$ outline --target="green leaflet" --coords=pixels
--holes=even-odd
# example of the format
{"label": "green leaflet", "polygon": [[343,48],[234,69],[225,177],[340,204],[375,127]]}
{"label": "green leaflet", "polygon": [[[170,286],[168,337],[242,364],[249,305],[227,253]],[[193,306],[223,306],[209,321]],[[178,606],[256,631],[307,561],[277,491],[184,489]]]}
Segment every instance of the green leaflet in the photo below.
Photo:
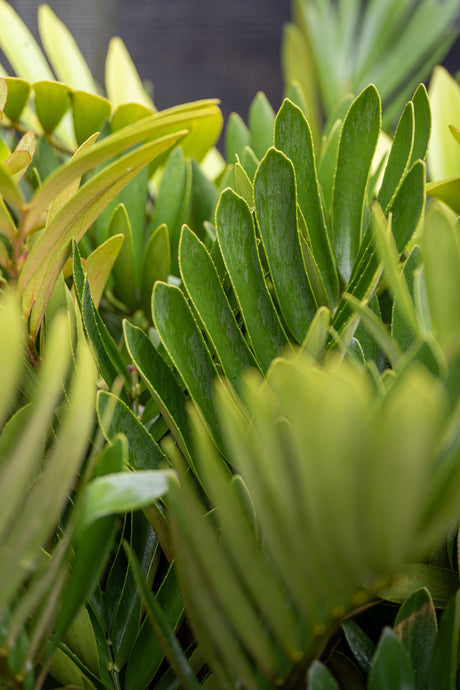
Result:
{"label": "green leaflet", "polygon": [[351,105],[343,124],[340,139],[332,205],[332,232],[335,252],[340,276],[345,283],[349,282],[361,242],[364,204],[370,168],[380,131],[381,119],[381,110],[380,97],[375,87],[370,84]]}
{"label": "green leaflet", "polygon": [[234,385],[238,385],[243,370],[251,366],[257,367],[255,360],[244,339],[224,291],[212,260],[206,248],[188,227],[184,226],[181,235],[179,251],[179,261],[182,279],[191,301],[199,317],[203,323],[210,341],[221,364],[225,375]]}
{"label": "green leaflet", "polygon": [[191,449],[191,441],[188,426],[188,421],[185,408],[187,399],[183,389],[167,365],[144,332],[125,320],[123,324],[126,345],[133,362],[155,400],[172,434],[183,454],[189,457]]}
{"label": "green leaflet", "polygon": [[369,675],[368,690],[392,690],[399,688],[406,690],[415,690],[415,683],[414,672],[409,655],[404,647],[398,638],[390,628],[385,628],[378,644]]}
{"label": "green leaflet", "polygon": [[184,690],[201,690],[199,685],[173,632],[170,620],[165,615],[160,607],[159,602],[153,595],[150,588],[147,584],[145,578],[134,551],[124,541],[124,546],[136,584],[142,596],[149,620],[160,645],[181,683]]}
{"label": "green leaflet", "polygon": [[387,208],[404,175],[412,153],[414,140],[415,118],[413,102],[408,102],[402,114],[398,124],[386,166],[382,182],[377,199],[384,211]]}
{"label": "green leaflet", "polygon": [[243,155],[244,147],[250,145],[251,137],[249,130],[243,120],[238,114],[233,112],[230,115],[227,122],[225,133],[225,154],[226,160],[230,163],[234,163],[236,154],[241,159]]}
{"label": "green leaflet", "polygon": [[265,250],[272,280],[282,316],[294,338],[300,344],[303,340],[316,310],[316,302],[303,264],[297,222],[296,186],[294,169],[290,160],[283,154],[272,147],[264,157],[257,171],[254,186],[256,216],[259,230]]}
{"label": "green leaflet", "polygon": [[261,161],[267,150],[273,145],[273,130],[275,119],[275,114],[268,100],[263,92],[258,92],[250,105],[248,121],[249,119],[250,141],[250,146],[257,158]]}
{"label": "green leaflet", "polygon": [[[155,470],[165,465],[166,458],[156,442],[125,403],[110,392],[100,391],[97,400],[97,407],[99,422],[106,437],[109,441],[113,440],[118,433],[122,433],[127,437],[129,448],[129,464],[132,470],[143,471]],[[104,415],[105,409],[110,409],[111,413],[110,420],[106,422]]]}
{"label": "green leaflet", "polygon": [[191,310],[183,294],[179,288],[158,281],[154,288],[152,300],[152,309],[154,322],[163,343],[192,399],[199,405],[218,443],[220,439],[220,426],[212,401],[214,384],[218,377],[218,373],[212,359],[208,348],[199,329]]}
{"label": "green leaflet", "polygon": [[[62,604],[56,624],[55,631],[56,639],[54,644],[58,643],[79,609],[85,602],[96,585],[98,577],[111,551],[118,525],[118,516],[110,514],[85,526],[80,522],[81,533],[78,537],[78,526],[75,538],[75,553],[70,572],[70,576],[65,588]],[[114,471],[122,471],[127,461],[127,445],[125,437],[118,436],[112,445],[106,447],[99,458],[98,471],[99,476],[106,474],[105,467]]]}
{"label": "green leaflet", "polygon": [[458,650],[460,623],[460,593],[457,591],[450,601],[441,619],[437,638],[434,647],[430,678],[431,682],[430,688],[436,688],[450,690],[454,690],[457,684],[458,654]]}
{"label": "green leaflet", "polygon": [[136,281],[135,279],[137,274],[135,269],[133,239],[133,234],[130,221],[125,206],[120,203],[115,209],[109,223],[108,230],[109,239],[121,235],[123,236],[123,243],[112,270],[112,274],[115,282],[114,290],[115,296],[121,300],[133,314],[136,309],[137,301]]}
{"label": "green leaflet", "polygon": [[254,224],[251,212],[245,201],[231,190],[227,189],[221,195],[216,212],[217,238],[224,262],[229,275],[253,351],[263,370],[267,370],[271,362],[289,342],[281,324],[265,281],[257,248]]}
{"label": "green leaflet", "polygon": [[[129,656],[126,667],[125,684],[126,690],[137,690],[148,685],[159,668],[164,656],[163,646],[159,644],[157,637],[153,633],[150,621],[147,617],[143,622]],[[176,631],[183,614],[183,602],[176,575],[175,566],[171,565],[155,597],[158,607],[163,613],[166,623],[172,631]]]}
{"label": "green leaflet", "polygon": [[75,536],[77,538],[89,527],[94,523],[104,517],[116,513],[124,513],[142,508],[148,505],[164,495],[168,491],[170,471],[137,470],[136,472],[120,472],[113,474],[109,474],[96,478],[89,483],[82,496],[82,504],[78,517]]}
{"label": "green leaflet", "polygon": [[297,199],[301,210],[307,224],[308,234],[314,256],[322,277],[332,310],[336,305],[338,300],[339,288],[335,261],[330,243],[321,200],[316,170],[316,164],[310,127],[301,110],[289,101],[285,100],[276,117],[275,123],[274,144],[279,149],[291,160],[294,166],[296,178]]}
{"label": "green leaflet", "polygon": [[415,122],[414,137],[412,153],[410,164],[411,165],[417,160],[424,160],[427,152],[431,131],[431,114],[430,103],[426,89],[424,84],[420,84],[416,90],[412,99],[414,110]]}
{"label": "green leaflet", "polygon": [[332,675],[322,663],[318,661],[314,661],[308,672],[308,690],[339,690],[339,686]]}
{"label": "green leaflet", "polygon": [[127,368],[115,343],[93,302],[89,286],[88,277],[84,274],[80,256],[76,243],[73,245],[73,273],[75,290],[79,304],[85,329],[96,353],[98,366],[108,386],[112,386],[117,376],[120,376],[129,391],[131,382]]}
{"label": "green leaflet", "polygon": [[435,608],[429,590],[425,588],[421,588],[410,597],[401,607],[395,620],[394,631],[403,644],[411,659],[414,672],[416,690],[430,690],[430,670],[434,646],[438,628]]}
{"label": "green leaflet", "polygon": [[164,169],[150,224],[151,235],[161,224],[167,225],[171,250],[171,270],[174,275],[179,275],[177,260],[179,239],[182,225],[187,219],[190,207],[192,178],[192,171],[190,158],[186,160],[181,147],[176,147],[170,155]]}
{"label": "green leaflet", "polygon": [[144,312],[146,316],[150,316],[151,310],[151,300],[153,287],[156,281],[166,281],[171,269],[171,259],[170,240],[167,226],[163,224],[156,229],[151,236],[143,252],[141,274],[141,301]]}
{"label": "green leaflet", "polygon": [[[392,314],[391,331],[392,335],[396,339],[403,351],[407,351],[414,342],[414,333],[412,328],[407,325],[407,321],[404,317],[403,311],[400,307],[398,298],[396,297],[393,304]],[[402,275],[406,283],[413,301],[415,302],[415,273],[421,266],[421,255],[419,246],[415,246],[404,264]]]}
{"label": "green leaflet", "polygon": [[[225,550],[216,548],[218,536],[210,521],[206,519],[201,504],[190,490],[181,489],[171,486],[170,498],[173,509],[171,523],[175,540],[180,546],[182,557],[177,561],[179,581],[184,592],[192,592],[199,580],[206,582],[206,587],[198,588],[193,598],[194,622],[200,629],[207,628],[207,632],[199,639],[211,660],[217,650],[221,652],[226,645],[226,653],[222,660],[222,671],[228,664],[235,676],[239,673],[246,687],[255,688],[254,670],[247,659],[248,652],[254,656],[260,669],[274,679],[279,678],[282,663],[253,603],[248,597],[242,582],[234,576],[228,554]],[[246,656],[238,643],[239,637],[245,645]],[[233,636],[232,629],[238,630],[238,637]],[[187,558],[187,553],[195,553],[194,558]],[[219,669],[212,665],[213,671],[217,673]],[[211,631],[213,639],[209,639]]]}

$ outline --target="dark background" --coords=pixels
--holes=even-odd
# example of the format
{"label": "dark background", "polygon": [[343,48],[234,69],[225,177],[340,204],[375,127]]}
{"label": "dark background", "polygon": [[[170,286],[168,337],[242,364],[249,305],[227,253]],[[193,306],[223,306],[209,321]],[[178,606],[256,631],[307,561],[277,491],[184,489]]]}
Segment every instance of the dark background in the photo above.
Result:
{"label": "dark background", "polygon": [[[202,98],[220,98],[225,117],[234,109],[245,118],[251,101],[258,89],[264,91],[274,107],[281,105],[282,85],[280,62],[280,43],[283,23],[290,19],[290,0],[48,0],[48,4],[73,34],[95,77],[102,83],[106,51],[110,38],[115,35],[121,36],[127,47],[142,78],[153,83],[155,104],[159,109]],[[41,0],[10,0],[10,3],[37,37],[37,10]]]}
{"label": "dark background", "polygon": [[[153,83],[155,104],[160,109],[199,98],[220,98],[224,117],[234,110],[246,119],[250,102],[258,90],[264,91],[275,109],[279,107],[282,97],[282,83],[280,61],[280,43],[283,24],[290,19],[290,0],[48,0],[48,4],[69,28],[88,62],[94,76],[103,84],[104,60],[111,36],[119,35],[125,43],[142,78]],[[11,4],[33,32],[37,36],[37,9],[43,0],[10,0]],[[460,68],[459,49],[460,45],[458,41],[445,64],[452,73]]]}

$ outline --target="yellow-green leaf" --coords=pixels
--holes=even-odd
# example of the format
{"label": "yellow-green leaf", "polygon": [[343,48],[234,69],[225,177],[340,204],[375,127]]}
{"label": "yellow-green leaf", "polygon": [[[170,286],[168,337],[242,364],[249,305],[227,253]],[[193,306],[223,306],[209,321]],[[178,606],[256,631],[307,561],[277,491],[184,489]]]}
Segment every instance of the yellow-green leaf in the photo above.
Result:
{"label": "yellow-green leaf", "polygon": [[4,200],[19,210],[24,205],[24,199],[22,193],[19,187],[16,183],[13,176],[8,169],[4,162],[0,164],[0,195],[3,196]]}
{"label": "yellow-green leaf", "polygon": [[[81,175],[79,175],[72,180],[65,188],[60,190],[53,199],[49,207],[47,223],[49,224],[54,216],[77,191],[80,185]],[[90,137],[80,146],[72,157],[72,161],[79,160],[86,152],[90,150],[97,140],[98,134],[96,133]]]}
{"label": "yellow-green leaf", "polygon": [[152,109],[144,105],[137,103],[122,103],[116,109],[111,120],[111,127],[112,131],[116,131],[146,117],[151,116],[153,113]]}
{"label": "yellow-green leaf", "polygon": [[0,77],[0,122],[3,118],[3,112],[7,97],[7,86],[6,82],[4,78]]}
{"label": "yellow-green leaf", "polygon": [[71,95],[75,136],[79,145],[88,139],[91,135],[100,130],[105,121],[110,117],[111,111],[111,106],[110,101],[101,96],[82,91],[73,91]]}
{"label": "yellow-green leaf", "polygon": [[155,110],[155,106],[143,87],[142,83],[136,68],[123,41],[119,37],[111,38],[107,54],[105,70],[105,81],[107,94],[112,103],[115,108],[124,103],[137,103],[143,105],[151,110]]}
{"label": "yellow-green leaf", "polygon": [[0,199],[0,232],[4,234],[8,239],[13,240],[17,232],[16,227],[9,211],[3,199]]}
{"label": "yellow-green leaf", "polygon": [[[427,194],[441,201],[451,208],[457,215],[460,215],[460,177],[452,179],[448,179],[441,182],[437,182],[429,183],[426,188]],[[460,149],[458,149],[459,155],[460,157]]]}
{"label": "yellow-green leaf", "polygon": [[124,156],[105,168],[83,185],[54,216],[44,232],[33,246],[25,262],[20,275],[18,288],[22,297],[23,312],[28,315],[34,307],[30,325],[31,334],[36,334],[49,298],[57,278],[66,261],[72,239],[79,241],[91,224],[103,209],[140,170],[147,163],[174,144],[183,133],[179,132],[148,143]]}
{"label": "yellow-green leaf", "polygon": [[21,78],[13,77],[6,77],[5,80],[8,94],[4,110],[5,115],[13,122],[18,122],[28,100],[31,88],[30,83]]}
{"label": "yellow-green leaf", "polygon": [[98,306],[106,283],[124,240],[124,236],[120,234],[111,237],[95,249],[86,260],[85,269],[88,276],[92,298],[96,307]]}
{"label": "yellow-green leaf", "polygon": [[42,52],[32,34],[15,11],[6,0],[0,0],[0,25],[2,29],[0,33],[0,46],[14,70],[17,76],[31,83],[44,79],[54,79],[51,70]]}
{"label": "yellow-green leaf", "polygon": [[198,148],[209,142],[217,121],[221,122],[222,116],[215,101],[208,100],[169,109],[125,128],[103,139],[78,159],[57,168],[46,180],[32,198],[21,221],[21,231],[25,235],[34,227],[53,199],[74,180],[108,159],[145,140],[176,133],[179,139],[193,129],[193,137],[187,136],[182,139],[181,145],[186,155],[191,156],[198,152]]}
{"label": "yellow-green leaf", "polygon": [[58,78],[65,84],[75,89],[82,90],[90,93],[97,94],[97,88],[88,66],[74,38],[63,22],[59,19],[48,5],[41,5],[38,9],[38,26],[41,40],[49,59]]}
{"label": "yellow-green leaf", "polygon": [[54,130],[70,107],[71,103],[69,92],[69,88],[60,81],[44,81],[36,82],[33,86],[35,98],[35,107],[36,113],[45,133],[49,134]]}
{"label": "yellow-green leaf", "polygon": [[443,67],[439,66],[434,70],[429,89],[429,93],[432,117],[432,126],[431,137],[427,157],[429,176],[431,180],[436,181],[460,177],[460,149],[454,144],[449,126],[460,128],[460,86]]}

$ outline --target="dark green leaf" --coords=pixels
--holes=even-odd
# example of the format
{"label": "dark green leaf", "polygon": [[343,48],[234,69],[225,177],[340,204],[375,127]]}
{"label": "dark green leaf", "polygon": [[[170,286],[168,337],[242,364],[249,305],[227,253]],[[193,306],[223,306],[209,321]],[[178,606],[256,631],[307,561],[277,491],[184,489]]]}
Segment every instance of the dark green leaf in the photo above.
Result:
{"label": "dark green leaf", "polygon": [[311,130],[301,110],[289,101],[285,100],[276,117],[274,140],[275,146],[287,155],[294,165],[296,179],[297,197],[299,205],[306,223],[313,254],[321,274],[328,296],[330,305],[333,310],[337,303],[339,290],[338,279],[333,255],[327,229],[319,190]]}
{"label": "dark green leaf", "polygon": [[368,690],[415,690],[415,685],[414,672],[409,655],[400,641],[390,628],[385,628],[380,638],[372,663],[371,669],[369,675]]}
{"label": "dark green leaf", "polygon": [[201,409],[217,441],[220,437],[220,425],[212,401],[214,383],[219,376],[207,346],[190,308],[180,288],[157,281],[153,292],[152,308],[155,325],[166,349],[191,396]]}
{"label": "dark green leaf", "polygon": [[369,173],[376,147],[381,125],[381,110],[380,97],[375,87],[370,84],[351,105],[344,122],[341,132],[333,197],[332,217],[333,239],[339,272],[345,283],[350,279],[354,263],[357,256],[361,240],[364,204]]}
{"label": "dark green leaf", "polygon": [[281,325],[265,281],[257,249],[254,225],[250,210],[245,201],[231,190],[226,190],[222,193],[216,212],[217,236],[223,259],[230,277],[246,328],[249,340],[256,356],[263,370],[267,369],[274,358],[280,354],[282,348],[287,344],[288,340]]}
{"label": "dark green leaf", "polygon": [[293,163],[282,153],[271,147],[258,168],[254,184],[256,213],[259,230],[265,250],[274,287],[282,315],[290,331],[299,344],[303,341],[316,309],[316,302],[304,266],[300,244],[297,221],[296,184]]}
{"label": "dark green leaf", "polygon": [[126,345],[133,361],[138,371],[141,375],[149,390],[154,397],[171,432],[183,454],[189,457],[191,448],[191,442],[188,425],[188,421],[185,408],[187,398],[182,387],[145,333],[125,320],[124,329]]}
{"label": "dark green leaf", "polygon": [[422,588],[413,594],[401,607],[395,621],[394,630],[408,652],[411,659],[414,671],[416,690],[430,690],[429,676],[434,645],[437,633],[437,622],[436,613],[431,596],[428,589]]}
{"label": "dark green leaf", "polygon": [[435,644],[433,655],[431,671],[431,690],[455,690],[457,686],[458,650],[460,622],[460,592],[456,592],[458,593],[452,598],[443,615],[440,622],[438,634]]}
{"label": "dark green leaf", "polygon": [[314,661],[308,672],[307,685],[308,690],[339,690],[339,686],[332,675],[324,665],[318,661]]}
{"label": "dark green leaf", "polygon": [[184,226],[181,235],[179,254],[180,269],[183,281],[192,303],[205,327],[208,336],[225,374],[232,383],[237,384],[243,370],[249,367],[258,367],[242,335],[218,276],[211,258],[205,247],[191,230]]}
{"label": "dark green leaf", "polygon": [[378,196],[378,201],[385,211],[400,184],[409,162],[413,148],[415,122],[414,107],[412,102],[408,102],[405,108],[398,124],[386,166],[382,182]]}
{"label": "dark green leaf", "polygon": [[[97,400],[97,408],[100,424],[106,438],[110,441],[120,432],[126,435],[129,447],[129,464],[133,470],[151,470],[166,466],[166,458],[158,445],[127,405],[113,394],[105,391],[100,391]],[[105,418],[105,410],[110,410],[111,414],[108,422]]]}

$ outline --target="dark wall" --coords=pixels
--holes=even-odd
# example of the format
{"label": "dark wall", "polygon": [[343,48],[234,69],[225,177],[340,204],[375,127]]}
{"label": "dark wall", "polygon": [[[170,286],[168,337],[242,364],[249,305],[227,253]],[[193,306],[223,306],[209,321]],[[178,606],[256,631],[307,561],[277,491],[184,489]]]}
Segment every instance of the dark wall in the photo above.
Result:
{"label": "dark wall", "polygon": [[[48,0],[49,5],[71,30],[97,79],[103,81],[103,64],[110,36],[119,35],[124,40],[142,78],[151,81],[154,86],[154,97],[157,107],[162,108],[201,98],[220,98],[225,116],[234,109],[246,117],[249,105],[257,90],[264,91],[274,106],[279,106],[282,95],[282,83],[280,65],[280,42],[283,23],[290,19],[290,0],[76,0]],[[42,0],[10,0],[11,4],[36,34],[36,10]]]}
{"label": "dark wall", "polygon": [[[105,56],[110,38],[115,35],[121,36],[128,48],[142,78],[153,82],[155,103],[160,109],[191,100],[211,97],[220,98],[225,117],[234,109],[245,118],[250,103],[257,90],[264,91],[275,108],[281,104],[282,84],[280,64],[280,41],[283,24],[290,19],[290,0],[48,0],[49,5],[71,30],[98,80],[103,82]],[[45,0],[10,0],[11,4],[36,34],[36,18],[38,5]],[[458,41],[445,64],[453,73],[460,68],[459,50],[460,45]]]}

